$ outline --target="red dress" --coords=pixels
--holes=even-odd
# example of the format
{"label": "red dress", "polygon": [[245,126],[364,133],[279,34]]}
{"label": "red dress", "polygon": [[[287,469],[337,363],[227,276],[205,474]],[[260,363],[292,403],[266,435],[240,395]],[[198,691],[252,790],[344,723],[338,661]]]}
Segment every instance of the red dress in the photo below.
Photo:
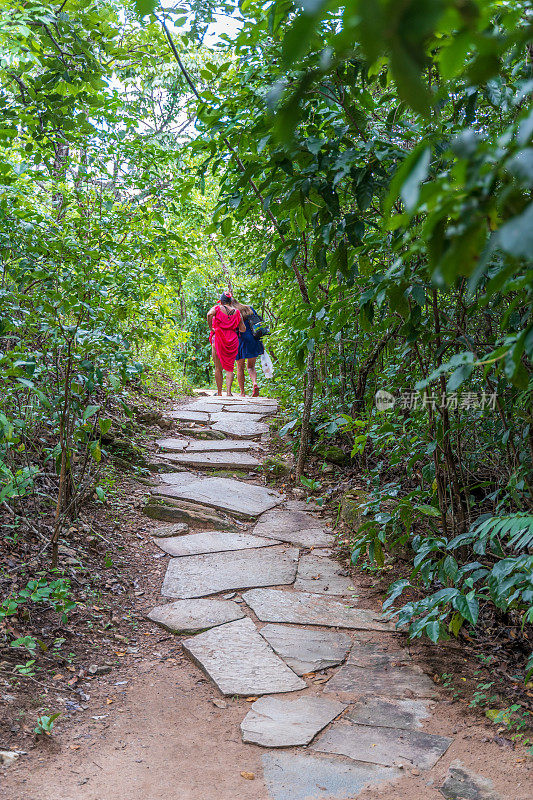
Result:
{"label": "red dress", "polygon": [[241,321],[241,314],[238,309],[230,316],[223,312],[218,304],[213,319],[213,328],[210,334],[209,340],[214,343],[216,352],[220,360],[223,370],[231,372],[234,370],[234,364],[238,353],[239,341],[237,331]]}

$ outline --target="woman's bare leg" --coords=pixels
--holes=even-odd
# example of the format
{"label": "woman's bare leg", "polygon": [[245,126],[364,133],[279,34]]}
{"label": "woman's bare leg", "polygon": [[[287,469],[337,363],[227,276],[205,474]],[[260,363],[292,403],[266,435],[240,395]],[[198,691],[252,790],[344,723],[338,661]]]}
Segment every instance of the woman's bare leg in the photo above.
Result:
{"label": "woman's bare leg", "polygon": [[226,384],[227,396],[232,396],[232,392],[231,391],[234,375],[233,369],[232,371],[226,371]]}
{"label": "woman's bare leg", "polygon": [[255,365],[256,363],[256,358],[249,358],[247,361],[247,370],[251,381],[253,386],[257,386],[257,374]]}
{"label": "woman's bare leg", "polygon": [[223,381],[222,368],[221,363],[215,348],[214,344],[212,344],[212,356],[214,364],[215,374],[215,378],[217,389],[218,396],[222,396],[222,385]]}
{"label": "woman's bare leg", "polygon": [[245,359],[240,359],[236,361],[237,369],[237,378],[240,390],[241,397],[245,397],[245,373],[244,371]]}

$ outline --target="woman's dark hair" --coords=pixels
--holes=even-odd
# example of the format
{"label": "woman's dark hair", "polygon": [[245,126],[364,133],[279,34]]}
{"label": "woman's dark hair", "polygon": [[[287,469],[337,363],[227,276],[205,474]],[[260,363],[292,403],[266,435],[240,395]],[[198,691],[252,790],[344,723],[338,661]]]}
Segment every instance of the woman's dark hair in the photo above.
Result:
{"label": "woman's dark hair", "polygon": [[232,298],[231,295],[226,295],[228,294],[223,293],[220,298],[220,302],[222,305],[226,305],[231,306],[232,302]]}

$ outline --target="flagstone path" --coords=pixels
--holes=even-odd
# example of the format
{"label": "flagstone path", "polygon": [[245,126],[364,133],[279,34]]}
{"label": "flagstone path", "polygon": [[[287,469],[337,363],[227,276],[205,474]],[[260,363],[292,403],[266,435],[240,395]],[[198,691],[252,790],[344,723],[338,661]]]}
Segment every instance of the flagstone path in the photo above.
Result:
{"label": "flagstone path", "polygon": [[[171,412],[181,426],[181,434],[158,442],[162,458],[185,470],[163,474],[151,494],[160,499],[171,498],[176,507],[189,503],[227,515],[226,530],[200,530],[208,524],[200,522],[196,530],[161,523],[161,532],[154,531],[155,543],[171,557],[160,593],[174,600],[150,610],[148,618],[172,633],[196,634],[182,641],[184,651],[224,695],[241,696],[255,702],[243,710],[242,739],[263,748],[264,778],[271,800],[354,799],[363,789],[403,778],[406,765],[419,770],[430,770],[450,746],[452,739],[425,732],[422,728],[431,715],[430,701],[437,697],[433,681],[418,668],[400,645],[394,627],[373,610],[359,606],[352,579],[334,558],[332,530],[315,505],[292,500],[265,486],[260,474],[262,452],[268,440],[268,417],[277,411],[277,401],[266,398],[226,398],[208,394]],[[210,469],[248,470],[252,481],[211,476]]]}

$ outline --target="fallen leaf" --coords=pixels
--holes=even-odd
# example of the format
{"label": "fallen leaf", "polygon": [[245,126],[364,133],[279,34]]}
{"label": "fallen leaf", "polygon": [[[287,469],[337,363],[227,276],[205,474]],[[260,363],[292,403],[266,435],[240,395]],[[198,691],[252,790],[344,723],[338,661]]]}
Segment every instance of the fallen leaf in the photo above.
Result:
{"label": "fallen leaf", "polygon": [[58,673],[54,675],[52,679],[55,680],[62,680],[64,676],[60,673]]}
{"label": "fallen leaf", "polygon": [[314,672],[310,672],[302,675],[303,678],[312,678],[316,676],[316,673]]}
{"label": "fallen leaf", "polygon": [[108,705],[113,703],[114,701],[113,699],[109,698],[108,699],[107,697],[106,702]]}
{"label": "fallen leaf", "polygon": [[255,774],[251,772],[243,771],[241,771],[240,774],[244,779],[250,780],[254,780],[255,778]]}
{"label": "fallen leaf", "polygon": [[69,745],[69,748],[72,750],[76,750],[80,749],[81,745]]}
{"label": "fallen leaf", "polygon": [[313,681],[315,684],[319,684],[327,682],[329,680],[329,676],[325,676],[316,679]]}
{"label": "fallen leaf", "polygon": [[256,696],[250,696],[245,699],[246,702],[254,702],[259,698]]}

